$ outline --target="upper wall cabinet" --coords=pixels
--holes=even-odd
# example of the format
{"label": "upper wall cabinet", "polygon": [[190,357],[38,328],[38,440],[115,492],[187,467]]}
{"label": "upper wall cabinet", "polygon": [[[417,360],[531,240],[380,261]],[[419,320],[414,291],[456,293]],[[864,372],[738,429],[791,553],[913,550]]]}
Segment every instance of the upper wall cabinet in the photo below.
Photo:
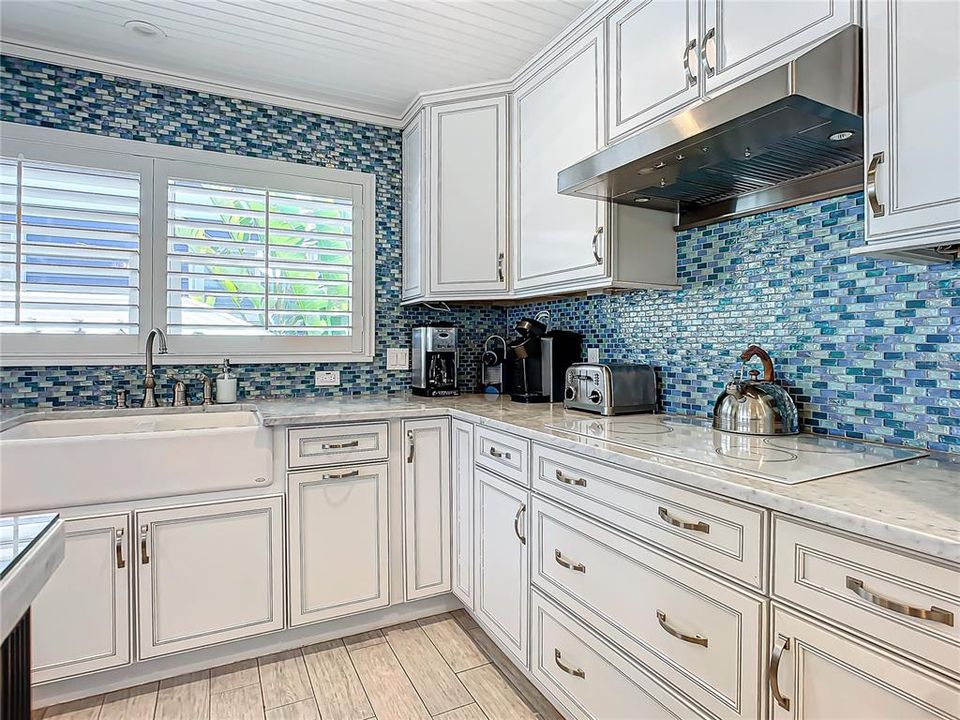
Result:
{"label": "upper wall cabinet", "polygon": [[960,242],[960,65],[960,50],[955,35],[960,23],[960,5],[956,2],[918,2],[903,0],[870,0],[866,6],[866,178],[866,237],[869,250],[881,250],[910,259],[946,260],[956,256],[956,245],[952,251],[947,246]]}
{"label": "upper wall cabinet", "polygon": [[601,24],[564,49],[552,62],[522,84],[514,96],[513,173],[513,294],[519,297],[617,287],[674,286],[676,259],[672,215],[626,208],[594,200],[558,195],[557,172],[599,149],[603,144],[606,111],[605,88],[605,30]]}
{"label": "upper wall cabinet", "polygon": [[425,223],[427,194],[424,190],[426,171],[424,163],[426,153],[423,112],[402,132],[402,287],[401,300],[406,301],[416,301],[425,295]]}
{"label": "upper wall cabinet", "polygon": [[781,0],[777,2],[757,2],[753,0],[703,0],[705,29],[699,41],[707,94],[716,93],[769,68],[774,67],[858,20],[858,4],[853,0]]}
{"label": "upper wall cabinet", "polygon": [[608,136],[611,141],[638,127],[677,111],[699,99],[701,92],[698,48],[700,11],[698,0],[629,0],[611,13],[607,23],[607,39],[609,50],[608,85]]}
{"label": "upper wall cabinet", "polygon": [[501,296],[506,289],[507,205],[507,100],[502,96],[432,107],[430,111],[430,132],[431,142],[429,183],[430,199],[429,289],[433,296],[466,295],[475,298],[491,293]]}
{"label": "upper wall cabinet", "polygon": [[496,299],[504,296],[507,289],[508,122],[506,95],[427,107],[407,128],[403,138],[403,190],[404,194],[403,237],[403,301]]}

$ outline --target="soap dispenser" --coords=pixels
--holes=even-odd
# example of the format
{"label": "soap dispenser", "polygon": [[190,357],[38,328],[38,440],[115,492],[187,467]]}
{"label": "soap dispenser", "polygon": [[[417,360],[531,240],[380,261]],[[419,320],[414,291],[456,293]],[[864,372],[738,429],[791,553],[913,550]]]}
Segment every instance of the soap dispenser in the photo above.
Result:
{"label": "soap dispenser", "polygon": [[219,404],[228,404],[237,402],[237,375],[231,371],[229,359],[224,359],[221,372],[216,376],[216,402]]}

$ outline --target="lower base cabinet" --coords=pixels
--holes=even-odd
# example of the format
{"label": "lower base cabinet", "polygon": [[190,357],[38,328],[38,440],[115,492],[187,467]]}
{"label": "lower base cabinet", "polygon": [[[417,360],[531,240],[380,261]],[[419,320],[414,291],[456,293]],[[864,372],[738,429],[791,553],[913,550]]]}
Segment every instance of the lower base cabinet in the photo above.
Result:
{"label": "lower base cabinet", "polygon": [[290,516],[288,542],[290,550],[290,603],[291,625],[301,625],[389,605],[388,512],[388,479],[387,464],[376,464],[291,473],[288,478]]}
{"label": "lower base cabinet", "polygon": [[520,665],[527,667],[528,629],[529,565],[526,543],[528,491],[476,466],[475,471],[475,550],[476,576],[474,597],[476,616],[488,633],[495,637]]}
{"label": "lower base cabinet", "polygon": [[695,711],[562,608],[536,590],[531,595],[532,646],[530,668],[532,674],[554,697],[571,716],[583,720],[686,720],[704,717]]}
{"label": "lower base cabinet", "polygon": [[32,603],[32,681],[38,683],[125,665],[130,662],[130,577],[129,514],[118,514],[65,520],[65,554],[62,562]]}
{"label": "lower base cabinet", "polygon": [[135,519],[137,541],[139,657],[145,659],[283,629],[283,541],[282,496],[267,496],[252,499],[207,503],[136,512]]}
{"label": "lower base cabinet", "polygon": [[474,431],[473,424],[459,420],[453,420],[451,430],[452,466],[453,546],[452,569],[452,591],[471,612],[474,608],[473,592],[474,572],[473,560],[474,550],[474,527],[473,523],[474,499]]}
{"label": "lower base cabinet", "polygon": [[876,648],[874,644],[854,640],[776,606],[774,613],[772,641],[773,649],[769,668],[771,720],[830,720],[853,718],[876,720],[912,720],[960,717],[960,686],[940,676]]}

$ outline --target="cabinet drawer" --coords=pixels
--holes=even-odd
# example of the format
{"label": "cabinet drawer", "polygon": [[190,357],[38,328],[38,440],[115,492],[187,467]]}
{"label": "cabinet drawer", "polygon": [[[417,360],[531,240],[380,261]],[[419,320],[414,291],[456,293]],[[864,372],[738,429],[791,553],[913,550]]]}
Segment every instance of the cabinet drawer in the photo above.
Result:
{"label": "cabinet drawer", "polygon": [[293,428],[288,431],[288,467],[297,468],[336,464],[385,460],[388,454],[388,422],[329,425],[306,428]]}
{"label": "cabinet drawer", "polygon": [[845,534],[825,530],[781,516],[774,516],[773,592],[775,596],[847,626],[860,634],[869,634],[902,651],[906,651],[955,675],[960,675],[960,568],[899,553]]}
{"label": "cabinet drawer", "polygon": [[597,635],[549,599],[535,591],[531,594],[532,604],[533,647],[531,672],[568,714],[580,720],[630,720],[636,718],[655,720],[698,718],[702,716]]}
{"label": "cabinet drawer", "polygon": [[488,428],[477,426],[475,430],[476,440],[476,463],[524,486],[529,485],[528,472],[529,442],[524,439]]}
{"label": "cabinet drawer", "polygon": [[562,504],[592,515],[661,546],[713,571],[725,573],[757,589],[765,588],[764,558],[767,511],[661,481],[643,473],[631,471],[555,449],[535,444],[533,450],[533,486],[536,491],[556,499]]}
{"label": "cabinet drawer", "polygon": [[765,602],[681,564],[648,547],[539,498],[533,498],[533,582],[684,693],[718,718],[758,718],[762,708],[761,675]]}

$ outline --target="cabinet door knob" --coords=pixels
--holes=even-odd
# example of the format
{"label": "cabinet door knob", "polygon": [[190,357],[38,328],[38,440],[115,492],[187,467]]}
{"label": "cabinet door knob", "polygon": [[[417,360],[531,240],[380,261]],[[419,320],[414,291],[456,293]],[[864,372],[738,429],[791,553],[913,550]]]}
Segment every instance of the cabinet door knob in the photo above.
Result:
{"label": "cabinet door knob", "polygon": [[560,650],[555,648],[555,664],[564,672],[579,678],[585,679],[585,671],[579,668],[573,668],[563,663],[561,659],[562,657]]}
{"label": "cabinet door knob", "polygon": [[599,225],[596,229],[592,239],[592,251],[596,264],[602,264],[603,259],[599,252],[599,240],[603,233],[603,227]]}
{"label": "cabinet door knob", "polygon": [[514,524],[515,533],[522,545],[526,543],[526,538],[521,534],[519,525],[520,519],[526,508],[525,504],[521,504],[515,516]]}
{"label": "cabinet door knob", "polygon": [[148,524],[140,527],[141,540],[140,538],[141,560],[142,565],[149,564],[150,560],[148,553],[148,538],[147,536],[149,528]]}
{"label": "cabinet door knob", "polygon": [[770,663],[768,670],[768,676],[769,684],[773,697],[777,704],[785,710],[789,711],[790,707],[790,700],[782,695],[780,690],[778,677],[780,660],[783,652],[790,649],[790,638],[779,636],[774,648]]}
{"label": "cabinet door knob", "polygon": [[700,55],[706,72],[707,77],[713,77],[715,73],[715,67],[710,62],[707,55],[707,46],[709,41],[714,40],[715,42],[716,28],[710,28],[704,36],[701,45]]}
{"label": "cabinet door knob", "polygon": [[117,569],[122,569],[126,567],[126,563],[123,554],[123,541],[124,529],[117,529],[115,532],[115,542],[116,564]]}
{"label": "cabinet door knob", "polygon": [[881,217],[885,215],[885,206],[879,202],[877,191],[877,179],[878,167],[884,160],[884,152],[878,152],[873,155],[867,171],[866,193],[874,217]]}
{"label": "cabinet door knob", "polygon": [[697,83],[697,76],[692,73],[690,66],[690,53],[696,50],[698,40],[693,37],[685,47],[683,57],[683,66],[686,74],[687,84],[689,88]]}

